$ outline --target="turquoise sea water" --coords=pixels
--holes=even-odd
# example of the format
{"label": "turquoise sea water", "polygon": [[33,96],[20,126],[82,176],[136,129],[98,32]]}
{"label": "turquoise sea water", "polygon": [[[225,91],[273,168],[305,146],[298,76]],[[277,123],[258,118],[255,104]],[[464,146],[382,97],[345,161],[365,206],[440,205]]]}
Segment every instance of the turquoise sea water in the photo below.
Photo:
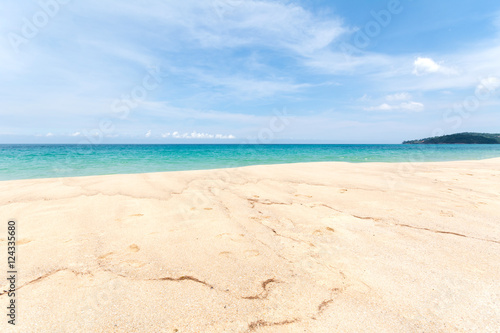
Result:
{"label": "turquoise sea water", "polygon": [[500,145],[210,145],[205,145],[0,145],[0,180],[67,177],[97,175],[209,169],[254,165],[328,161],[361,162],[411,162],[473,160],[500,157]]}

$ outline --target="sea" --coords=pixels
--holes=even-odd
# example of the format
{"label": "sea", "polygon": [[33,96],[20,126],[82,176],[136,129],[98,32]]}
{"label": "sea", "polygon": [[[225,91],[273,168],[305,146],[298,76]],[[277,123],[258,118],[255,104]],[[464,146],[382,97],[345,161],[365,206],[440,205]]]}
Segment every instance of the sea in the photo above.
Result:
{"label": "sea", "polygon": [[388,163],[401,162],[409,163],[439,161],[480,160],[500,157],[500,145],[434,145],[340,144],[259,144],[255,145],[241,144],[169,144],[147,145],[120,144],[115,145],[67,144],[55,145],[15,144],[0,145],[0,181],[24,179],[51,178],[119,174],[123,174],[230,168],[243,166],[276,164],[337,161],[355,163],[384,162]]}

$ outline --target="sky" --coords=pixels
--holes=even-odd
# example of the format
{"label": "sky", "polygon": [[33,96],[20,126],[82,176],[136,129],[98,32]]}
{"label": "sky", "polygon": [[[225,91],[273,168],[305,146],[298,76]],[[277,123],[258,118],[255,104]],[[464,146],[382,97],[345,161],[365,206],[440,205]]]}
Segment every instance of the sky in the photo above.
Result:
{"label": "sky", "polygon": [[405,140],[462,132],[500,132],[500,2],[496,0],[431,1],[427,0],[274,1],[258,0],[153,0],[133,1],[61,0],[15,1],[0,1],[0,143],[315,143],[400,143]]}

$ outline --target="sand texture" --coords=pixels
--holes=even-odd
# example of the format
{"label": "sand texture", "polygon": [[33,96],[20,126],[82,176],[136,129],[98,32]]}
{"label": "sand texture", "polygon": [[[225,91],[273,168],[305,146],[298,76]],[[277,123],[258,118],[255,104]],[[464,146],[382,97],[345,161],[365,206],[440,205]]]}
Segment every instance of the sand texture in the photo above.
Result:
{"label": "sand texture", "polygon": [[219,170],[13,181],[0,182],[0,216],[3,226],[0,235],[0,267],[6,272],[7,221],[13,218],[17,220],[18,239],[17,324],[15,328],[6,323],[7,281],[0,281],[1,332],[411,332],[500,332],[500,160],[410,164],[385,164],[311,163],[249,167]]}

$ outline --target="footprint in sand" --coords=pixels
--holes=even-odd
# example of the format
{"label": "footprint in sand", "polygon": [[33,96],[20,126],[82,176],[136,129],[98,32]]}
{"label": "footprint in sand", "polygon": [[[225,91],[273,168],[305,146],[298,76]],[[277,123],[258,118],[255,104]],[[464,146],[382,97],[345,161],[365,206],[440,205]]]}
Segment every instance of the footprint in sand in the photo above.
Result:
{"label": "footprint in sand", "polygon": [[244,234],[236,234],[225,233],[217,235],[217,237],[235,242],[243,242],[245,241],[245,237]]}
{"label": "footprint in sand", "polygon": [[312,196],[310,195],[299,194],[295,194],[295,197],[299,197],[300,196],[310,198],[312,198]]}
{"label": "footprint in sand", "polygon": [[138,252],[140,249],[138,245],[134,244],[133,244],[129,246],[128,249],[131,252]]}
{"label": "footprint in sand", "polygon": [[143,214],[133,214],[129,216],[133,217],[141,217],[145,215]]}
{"label": "footprint in sand", "polygon": [[449,211],[445,211],[441,210],[440,213],[441,216],[450,217],[454,217],[454,216],[453,212]]}
{"label": "footprint in sand", "polygon": [[221,256],[234,259],[242,259],[242,257],[246,259],[249,258],[256,257],[260,256],[260,252],[257,250],[246,250],[243,252],[243,256],[239,255],[236,255],[235,253],[228,251],[224,251],[219,253],[219,256]]}
{"label": "footprint in sand", "polygon": [[[320,236],[324,235],[325,233],[326,235],[326,232],[322,230],[318,229],[313,232],[313,235]],[[334,229],[330,227],[327,227],[324,229],[330,233],[331,232],[335,232],[335,230]]]}
{"label": "footprint in sand", "polygon": [[[28,239],[22,239],[17,241],[16,240],[16,245],[22,245],[32,242],[32,240]],[[0,242],[4,242],[7,240],[4,238],[0,238]]]}
{"label": "footprint in sand", "polygon": [[[120,257],[122,257],[119,253],[113,252],[109,252],[99,256],[97,259],[100,260],[112,261],[119,260]],[[126,261],[121,261],[120,265],[125,265],[136,267],[141,267],[145,265],[144,263],[137,261],[133,260],[130,260]],[[128,250],[127,252],[123,252],[122,255],[127,253],[129,254],[138,252],[140,250],[139,246],[135,244],[131,244],[127,249]]]}
{"label": "footprint in sand", "polygon": [[100,260],[105,259],[109,256],[113,255],[115,253],[113,252],[109,252],[107,253],[102,255],[97,258]]}
{"label": "footprint in sand", "polygon": [[244,253],[246,258],[251,257],[256,257],[260,255],[260,252],[256,250],[246,250]]}
{"label": "footprint in sand", "polygon": [[347,189],[340,189],[339,191],[340,193],[344,193],[348,191]]}

